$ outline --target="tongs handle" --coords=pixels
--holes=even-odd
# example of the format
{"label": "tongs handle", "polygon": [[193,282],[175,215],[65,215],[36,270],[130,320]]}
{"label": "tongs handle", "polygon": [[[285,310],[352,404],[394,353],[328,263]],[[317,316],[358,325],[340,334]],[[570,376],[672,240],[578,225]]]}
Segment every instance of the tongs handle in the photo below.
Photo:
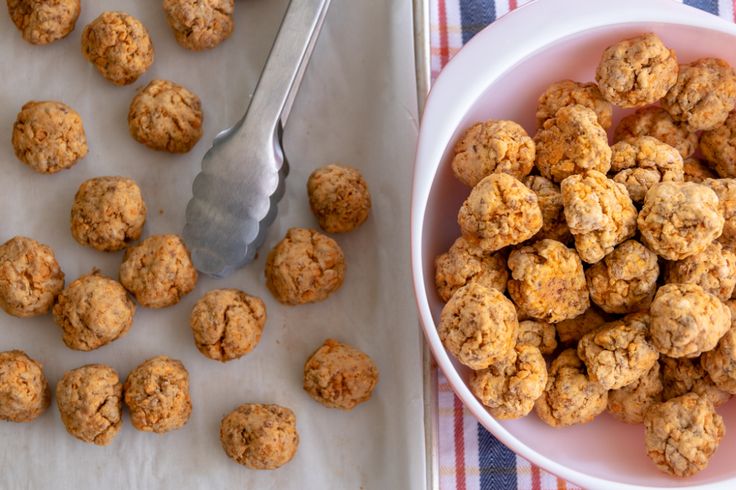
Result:
{"label": "tongs handle", "polygon": [[273,135],[276,129],[284,126],[288,117],[295,97],[300,85],[310,57],[322,26],[331,0],[291,0],[271,51],[256,87],[239,132],[251,132],[268,131]]}

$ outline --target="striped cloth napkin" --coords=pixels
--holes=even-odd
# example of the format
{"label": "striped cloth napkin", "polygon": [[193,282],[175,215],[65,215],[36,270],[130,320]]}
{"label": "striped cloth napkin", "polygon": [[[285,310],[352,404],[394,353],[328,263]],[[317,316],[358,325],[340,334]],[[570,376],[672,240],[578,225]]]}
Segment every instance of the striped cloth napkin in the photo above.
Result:
{"label": "striped cloth napkin", "polygon": [[[437,385],[439,406],[438,415],[439,473],[441,490],[491,490],[522,489],[544,490],[573,489],[577,487],[542,470],[512,452],[481,426],[454,394],[444,376],[439,372]],[[431,59],[432,79],[436,78],[442,68],[470,38],[498,18],[532,0],[430,0],[431,28]],[[674,0],[696,7],[735,22],[736,0]]]}

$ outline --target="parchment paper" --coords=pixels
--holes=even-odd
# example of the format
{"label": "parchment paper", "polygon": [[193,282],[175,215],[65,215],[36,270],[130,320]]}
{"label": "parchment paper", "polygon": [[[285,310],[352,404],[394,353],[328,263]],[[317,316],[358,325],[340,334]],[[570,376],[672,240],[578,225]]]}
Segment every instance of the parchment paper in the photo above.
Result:
{"label": "parchment paper", "polygon": [[[89,363],[109,363],[123,376],[148,357],[165,354],[182,360],[190,372],[193,416],[184,428],[161,436],[134,430],[126,415],[121,434],[106,448],[80,443],[65,432],[55,404],[35,422],[23,424],[0,422],[0,488],[71,488],[424,489],[425,475],[420,341],[409,275],[409,190],[416,129],[410,2],[334,0],[286,130],[285,146],[291,165],[285,198],[257,261],[223,281],[202,277],[195,291],[174,307],[163,310],[138,309],[132,329],[124,338],[89,353],[68,350],[50,316],[21,320],[0,313],[0,351],[19,347],[44,364],[52,390],[64,371]],[[84,179],[102,175],[128,175],[140,184],[150,212],[144,234],[180,233],[193,178],[214,135],[240,118],[274,37],[286,5],[285,0],[236,0],[236,30],[230,40],[212,51],[192,53],[176,45],[158,1],[85,0],[76,30],[64,41],[40,48],[24,42],[4,11],[0,12],[0,166],[0,242],[20,233],[52,246],[69,282],[95,267],[116,278],[122,253],[106,254],[78,246],[69,233],[69,211],[77,188]],[[344,287],[323,303],[293,307],[280,306],[265,289],[263,274],[265,255],[291,226],[317,226],[307,204],[305,183],[313,168],[335,161],[355,166],[363,171],[373,195],[373,214],[358,231],[335,237],[346,254],[347,269]],[[201,97],[205,114],[205,136],[189,155],[173,156],[150,151],[128,136],[127,109],[136,89],[154,78],[170,79],[190,88]],[[10,144],[12,124],[24,101],[54,99],[68,103],[82,115],[91,148],[87,157],[70,170],[52,176],[36,174],[15,159]],[[269,318],[260,345],[244,358],[224,364],[209,360],[196,351],[187,319],[193,304],[206,290],[235,286],[266,300]],[[275,402],[294,409],[302,442],[293,461],[277,471],[253,471],[234,463],[222,451],[219,440],[219,420],[234,407],[245,402]],[[116,87],[104,80],[79,52],[82,27],[104,10],[123,9],[141,19],[150,31],[157,55],[152,68],[133,86]],[[382,375],[373,399],[349,413],[315,404],[301,388],[303,362],[329,336],[357,345],[376,360]]]}

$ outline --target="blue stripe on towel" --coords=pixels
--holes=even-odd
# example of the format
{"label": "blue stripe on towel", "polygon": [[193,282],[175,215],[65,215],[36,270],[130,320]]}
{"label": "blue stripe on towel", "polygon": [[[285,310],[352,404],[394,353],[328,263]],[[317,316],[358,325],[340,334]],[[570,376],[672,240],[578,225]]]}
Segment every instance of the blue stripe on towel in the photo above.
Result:
{"label": "blue stripe on towel", "polygon": [[715,15],[719,15],[718,0],[684,0],[684,4],[695,7]]}
{"label": "blue stripe on towel", "polygon": [[482,426],[478,424],[479,467],[480,471],[480,490],[508,490],[517,488],[517,478],[516,457],[514,453],[506,447],[491,434]]}
{"label": "blue stripe on towel", "polygon": [[459,0],[462,28],[462,38],[463,44],[467,43],[474,35],[496,19],[495,0]]}

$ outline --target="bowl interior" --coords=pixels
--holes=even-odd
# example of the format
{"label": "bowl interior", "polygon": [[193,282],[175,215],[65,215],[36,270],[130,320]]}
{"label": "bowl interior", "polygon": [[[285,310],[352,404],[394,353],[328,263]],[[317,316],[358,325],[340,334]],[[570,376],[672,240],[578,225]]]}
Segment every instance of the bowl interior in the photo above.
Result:
{"label": "bowl interior", "polygon": [[[470,191],[453,177],[450,162],[453,145],[465,129],[476,122],[488,119],[509,119],[519,122],[531,136],[536,132],[535,114],[537,98],[547,86],[558,80],[592,81],[603,48],[621,39],[649,31],[656,32],[668,46],[675,49],[680,62],[687,62],[706,56],[720,57],[736,66],[735,37],[725,33],[683,25],[642,23],[610,26],[579,33],[552,44],[522,60],[498,79],[491,83],[462,118],[452,139],[444,145],[441,163],[432,185],[424,219],[424,231],[421,244],[425,282],[424,287],[436,325],[442,306],[434,287],[434,257],[446,251],[459,234],[456,218],[458,209]],[[736,477],[736,466],[731,461],[731,455],[736,449],[736,401],[732,401],[717,410],[725,419],[727,434],[706,470],[686,480],[675,480],[661,473],[648,458],[645,451],[642,425],[625,425],[606,413],[587,425],[553,430],[532,414],[520,420],[501,422],[502,427],[528,449],[573,470],[602,479],[628,484],[652,486],[674,486],[711,483]],[[454,367],[466,382],[469,370],[452,359]],[[631,111],[615,110],[613,128],[620,118]],[[451,97],[453,94],[437,94],[438,97]]]}

